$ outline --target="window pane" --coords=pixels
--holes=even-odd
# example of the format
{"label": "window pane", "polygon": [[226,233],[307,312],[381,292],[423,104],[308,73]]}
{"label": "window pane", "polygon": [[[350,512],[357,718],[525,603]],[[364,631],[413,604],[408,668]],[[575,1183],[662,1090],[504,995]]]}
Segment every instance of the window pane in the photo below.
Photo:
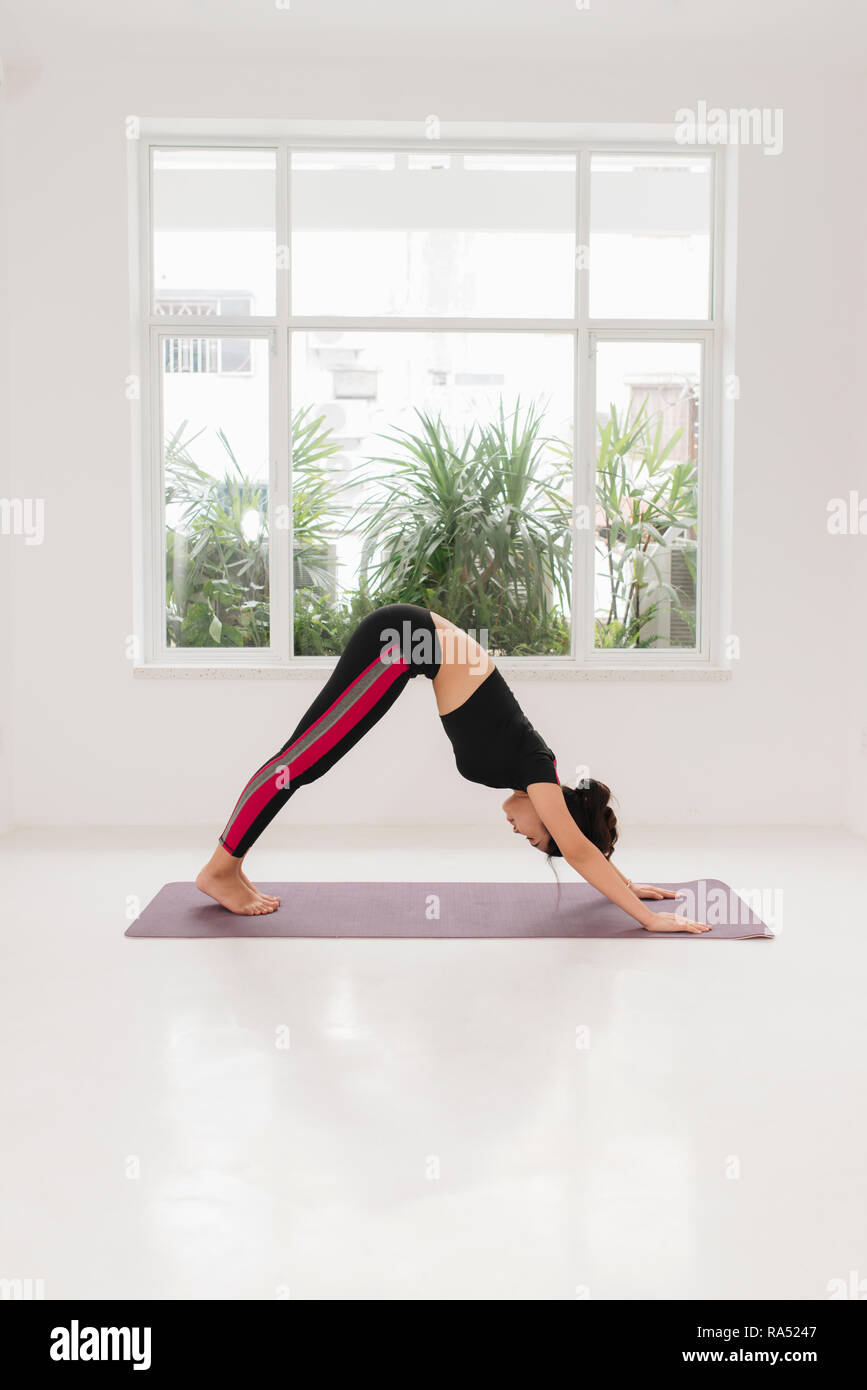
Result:
{"label": "window pane", "polygon": [[696,343],[633,342],[598,342],[596,358],[597,466],[595,534],[595,647],[600,648],[691,648],[696,646],[699,428],[701,345]]}
{"label": "window pane", "polygon": [[389,601],[418,602],[436,610],[462,627],[485,631],[490,649],[505,655],[570,653],[570,607],[573,403],[573,338],[567,334],[527,334],[319,331],[292,335],[295,651],[298,656],[340,651],[354,622],[372,608]]}
{"label": "window pane", "polygon": [[598,318],[706,318],[709,314],[711,159],[677,155],[599,155],[591,159],[590,226],[590,314]]}
{"label": "window pane", "polygon": [[292,265],[293,307],[295,314],[356,315],[570,317],[574,311],[575,156],[467,156],[438,153],[435,147],[418,154],[338,152],[295,153],[292,158]]}
{"label": "window pane", "polygon": [[261,647],[269,645],[269,343],[261,338],[164,337],[161,342],[166,537],[166,641],[171,647]]}
{"label": "window pane", "polygon": [[276,304],[276,153],[266,149],[159,149],[153,152],[152,181],[155,313],[197,316],[274,315]]}

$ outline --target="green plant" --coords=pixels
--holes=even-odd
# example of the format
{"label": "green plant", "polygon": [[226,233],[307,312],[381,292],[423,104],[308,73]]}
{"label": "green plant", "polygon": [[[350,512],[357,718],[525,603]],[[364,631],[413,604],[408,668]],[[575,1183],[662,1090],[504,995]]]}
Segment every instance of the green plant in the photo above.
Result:
{"label": "green plant", "polygon": [[296,590],[294,612],[294,653],[301,656],[323,656],[338,655],[342,652],[351,633],[360,620],[386,600],[376,599],[362,591],[351,592],[336,600],[327,593],[310,588]]}
{"label": "green plant", "polygon": [[[245,475],[223,430],[215,431],[230,463],[224,476],[218,479],[200,467],[191,450],[202,431],[186,438],[187,420],[165,442],[165,501],[175,513],[166,535],[166,601],[167,641],[178,647],[263,646],[270,642],[268,486]],[[292,422],[293,458],[293,534],[295,583],[301,588],[322,586],[330,580],[326,567],[327,546],[343,510],[335,501],[332,484],[320,464],[340,449],[321,417],[311,417],[309,407],[297,411]]]}
{"label": "green plant", "polygon": [[[516,655],[569,652],[568,600],[571,559],[571,449],[567,443],[544,434],[542,413],[535,405],[506,412],[501,399],[492,418],[455,435],[441,419],[416,410],[419,428],[382,435],[394,450],[365,460],[350,481],[367,489],[345,528],[363,538],[364,552],[358,588],[332,598],[328,548],[347,510],[322,463],[340,449],[323,420],[304,408],[293,417],[293,531],[295,652],[304,655],[339,654],[356,622],[378,605],[392,601],[417,602],[444,614],[462,628],[487,629],[491,650]],[[268,487],[245,476],[223,431],[216,432],[229,461],[224,478],[215,478],[196,463],[184,421],[166,443],[166,503],[174,512],[166,546],[167,621],[169,642],[178,646],[262,646],[269,642],[268,543]],[[596,550],[609,587],[609,605],[596,615],[597,647],[642,647],[659,640],[647,630],[664,595],[691,625],[695,619],[661,571],[660,556],[676,538],[695,577],[696,461],[671,462],[681,429],[664,440],[661,414],[651,418],[646,401],[620,416],[613,406],[599,429]]]}
{"label": "green plant", "polygon": [[571,539],[570,522],[571,469],[542,431],[543,416],[534,404],[522,409],[519,400],[508,416],[501,399],[493,418],[455,437],[443,419],[417,410],[418,430],[399,429],[382,436],[395,450],[365,460],[356,476],[367,492],[349,522],[363,539],[362,589],[384,603],[392,597],[429,606],[464,628],[487,629],[492,650],[550,651],[552,640],[561,647],[569,583]]}
{"label": "green plant", "polygon": [[597,527],[596,553],[606,579],[609,595],[608,607],[596,613],[596,647],[639,647],[653,645],[660,638],[649,631],[662,601],[668,601],[695,634],[695,614],[683,604],[681,594],[665,577],[661,562],[676,540],[695,582],[698,472],[695,458],[672,462],[670,457],[684,430],[678,429],[664,440],[662,413],[650,416],[647,398],[621,415],[612,403],[607,420],[598,424],[596,504],[604,519]]}
{"label": "green plant", "polygon": [[326,589],[334,579],[326,564],[328,549],[340,520],[348,510],[337,501],[334,483],[320,465],[339,451],[341,446],[334,439],[322,416],[312,417],[308,406],[296,411],[292,424],[292,500],[294,583],[296,590],[310,588]]}
{"label": "green plant", "polygon": [[[166,571],[167,641],[173,646],[263,646],[269,642],[267,510],[267,487],[244,476],[224,432],[216,432],[232,466],[220,480],[199,467],[189,450],[202,431],[185,439],[187,424],[184,420],[167,442],[165,453],[165,498],[167,508],[178,509],[166,536]],[[250,524],[258,516],[258,527]]]}

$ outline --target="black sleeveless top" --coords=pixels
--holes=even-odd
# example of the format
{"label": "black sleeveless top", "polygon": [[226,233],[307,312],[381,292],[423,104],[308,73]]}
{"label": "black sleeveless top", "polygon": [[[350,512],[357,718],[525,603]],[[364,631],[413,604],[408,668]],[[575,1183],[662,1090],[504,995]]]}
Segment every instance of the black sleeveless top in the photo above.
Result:
{"label": "black sleeveless top", "polygon": [[440,718],[442,725],[453,747],[458,771],[465,779],[495,788],[511,788],[524,791],[533,783],[559,784],[554,754],[528,720],[498,668],[494,668],[463,705]]}

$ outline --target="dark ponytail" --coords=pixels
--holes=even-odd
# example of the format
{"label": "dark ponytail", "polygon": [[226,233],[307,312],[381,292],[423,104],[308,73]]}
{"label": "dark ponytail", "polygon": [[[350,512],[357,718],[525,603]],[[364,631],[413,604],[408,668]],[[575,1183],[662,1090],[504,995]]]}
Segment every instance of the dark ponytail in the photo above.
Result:
{"label": "dark ponytail", "polygon": [[[576,788],[562,787],[567,807],[575,823],[584,836],[599,849],[606,858],[610,858],[618,838],[617,818],[610,803],[611,795],[610,787],[591,778]],[[550,836],[549,857],[562,857],[562,852]]]}

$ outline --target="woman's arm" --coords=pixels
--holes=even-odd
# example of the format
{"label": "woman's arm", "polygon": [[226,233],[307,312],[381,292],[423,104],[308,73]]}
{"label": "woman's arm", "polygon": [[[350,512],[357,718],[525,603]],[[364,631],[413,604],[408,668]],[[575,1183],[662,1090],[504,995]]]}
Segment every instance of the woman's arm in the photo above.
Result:
{"label": "woman's arm", "polygon": [[[708,931],[708,926],[671,913],[653,913],[643,905],[627,880],[581,832],[570,815],[560,786],[539,782],[527,787],[527,793],[539,815],[567,862],[590,884],[648,931]],[[661,895],[666,891],[658,890]]]}
{"label": "woman's arm", "polygon": [[563,856],[583,879],[632,917],[645,929],[652,929],[656,916],[649,911],[627,885],[622,876],[605,858],[599,850],[586,839],[576,827],[576,832],[584,843],[581,847],[568,854],[563,849]]}
{"label": "woman's arm", "polygon": [[609,860],[608,862],[629,890],[637,897],[641,899],[652,900],[675,899],[680,895],[674,890],[664,889],[652,884],[637,883],[629,879]]}
{"label": "woman's arm", "polygon": [[[666,892],[662,888],[658,888],[651,894],[648,892],[638,892],[638,888],[649,888],[651,884],[642,883],[636,884],[632,882],[631,878],[627,878],[622,870],[618,868],[616,864],[607,859],[606,862],[609,867],[614,870],[620,880],[636,898],[647,898],[651,897],[670,898],[677,898],[676,892]],[[586,845],[590,841],[586,841],[584,835],[581,835],[581,831],[577,831]],[[561,843],[554,834],[554,840],[557,840],[557,844]],[[574,870],[578,873],[581,873],[581,870]],[[571,865],[572,869],[575,869],[575,865]],[[584,873],[580,877],[585,878]],[[604,859],[604,855],[601,857]]]}

